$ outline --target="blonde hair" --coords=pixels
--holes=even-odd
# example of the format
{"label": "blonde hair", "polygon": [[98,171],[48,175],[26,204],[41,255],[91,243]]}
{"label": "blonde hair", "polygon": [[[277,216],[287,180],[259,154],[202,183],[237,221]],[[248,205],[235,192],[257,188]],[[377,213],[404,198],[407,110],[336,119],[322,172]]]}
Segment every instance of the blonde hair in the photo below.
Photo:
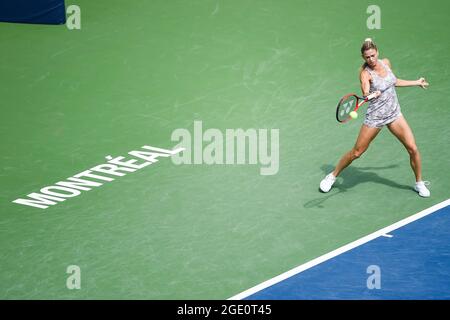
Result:
{"label": "blonde hair", "polygon": [[[378,50],[376,45],[371,38],[366,38],[361,48],[361,54],[363,55],[365,51],[372,49]],[[361,67],[360,72],[366,68],[367,67],[367,63],[365,61],[364,63]]]}

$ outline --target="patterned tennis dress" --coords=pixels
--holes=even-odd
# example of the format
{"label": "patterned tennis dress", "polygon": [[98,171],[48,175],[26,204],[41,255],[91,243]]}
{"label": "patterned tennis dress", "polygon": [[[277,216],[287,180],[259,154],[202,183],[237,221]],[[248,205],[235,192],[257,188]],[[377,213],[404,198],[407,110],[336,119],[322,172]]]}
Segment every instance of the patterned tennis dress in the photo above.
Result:
{"label": "patterned tennis dress", "polygon": [[389,67],[380,60],[378,61],[386,71],[387,75],[383,78],[367,66],[365,69],[370,73],[372,80],[370,84],[370,93],[379,90],[381,91],[392,85],[392,87],[383,92],[379,97],[370,101],[366,113],[364,124],[370,127],[375,127],[380,128],[398,119],[401,115],[400,107],[395,89],[395,84],[397,79]]}

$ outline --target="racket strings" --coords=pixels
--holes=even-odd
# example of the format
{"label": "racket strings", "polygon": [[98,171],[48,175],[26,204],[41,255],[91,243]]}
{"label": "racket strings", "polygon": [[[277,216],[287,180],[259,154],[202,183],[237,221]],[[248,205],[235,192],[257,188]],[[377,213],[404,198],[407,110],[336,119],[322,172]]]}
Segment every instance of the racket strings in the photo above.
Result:
{"label": "racket strings", "polygon": [[343,121],[350,117],[349,116],[350,112],[354,110],[356,106],[357,102],[357,101],[356,97],[352,96],[342,100],[338,106],[337,115],[339,121]]}

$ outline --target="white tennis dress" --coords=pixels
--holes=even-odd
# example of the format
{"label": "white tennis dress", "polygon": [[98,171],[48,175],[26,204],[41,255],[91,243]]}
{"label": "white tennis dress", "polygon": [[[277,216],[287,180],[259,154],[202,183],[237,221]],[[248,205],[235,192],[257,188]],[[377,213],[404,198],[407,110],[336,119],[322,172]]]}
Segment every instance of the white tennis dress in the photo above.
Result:
{"label": "white tennis dress", "polygon": [[370,74],[372,78],[370,85],[370,92],[374,92],[378,90],[382,91],[389,88],[381,94],[378,98],[370,100],[366,113],[364,124],[370,127],[375,127],[380,128],[385,125],[391,123],[401,116],[401,112],[400,107],[395,89],[395,84],[397,79],[389,67],[380,60],[377,62],[380,63],[388,74],[384,77],[379,76],[376,72],[367,66],[365,68]]}

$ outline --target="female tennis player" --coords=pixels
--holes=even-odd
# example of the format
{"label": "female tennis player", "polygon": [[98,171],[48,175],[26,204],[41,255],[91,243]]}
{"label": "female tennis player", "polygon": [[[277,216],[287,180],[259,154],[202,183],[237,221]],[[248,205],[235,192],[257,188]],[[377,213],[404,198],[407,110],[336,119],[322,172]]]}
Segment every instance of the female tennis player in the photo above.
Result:
{"label": "female tennis player", "polygon": [[430,192],[422,179],[420,154],[415,142],[413,134],[408,124],[402,114],[395,89],[395,87],[419,86],[425,89],[428,85],[425,79],[421,78],[415,81],[403,80],[396,78],[391,69],[391,65],[388,59],[378,59],[378,53],[377,46],[369,37],[364,42],[361,48],[361,53],[365,62],[362,67],[360,73],[361,88],[364,96],[366,96],[370,93],[376,92],[375,98],[369,101],[369,105],[367,109],[365,119],[353,148],[343,155],[333,172],[329,173],[320,183],[320,190],[323,192],[328,192],[335,182],[337,176],[356,159],[358,159],[367,149],[372,141],[381,130],[383,126],[387,126],[391,133],[398,138],[405,147],[410,156],[410,163],[415,175],[416,181],[414,188],[422,197],[430,197]]}

